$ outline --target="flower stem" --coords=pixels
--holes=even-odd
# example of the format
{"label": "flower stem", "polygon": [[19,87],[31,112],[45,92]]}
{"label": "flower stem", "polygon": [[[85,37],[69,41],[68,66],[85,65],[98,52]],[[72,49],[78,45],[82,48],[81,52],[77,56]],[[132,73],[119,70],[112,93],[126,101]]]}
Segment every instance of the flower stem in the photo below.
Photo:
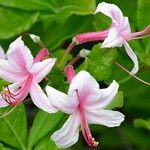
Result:
{"label": "flower stem", "polygon": [[3,118],[7,116],[13,111],[14,111],[17,106],[17,105],[13,107],[10,111],[6,112],[3,112],[5,113],[1,115],[0,118]]}
{"label": "flower stem", "polygon": [[60,62],[60,67],[64,67],[65,63],[66,56],[67,56],[76,45],[74,42],[71,42],[67,48]]}
{"label": "flower stem", "polygon": [[150,83],[145,81],[138,77],[132,74],[125,68],[120,64],[119,63],[115,61],[115,65],[117,66],[126,72],[134,78],[144,84],[150,86]]}
{"label": "flower stem", "polygon": [[68,65],[72,65],[72,66],[81,58],[79,54],[77,54],[76,57],[74,57],[71,61],[71,63],[70,61]]}

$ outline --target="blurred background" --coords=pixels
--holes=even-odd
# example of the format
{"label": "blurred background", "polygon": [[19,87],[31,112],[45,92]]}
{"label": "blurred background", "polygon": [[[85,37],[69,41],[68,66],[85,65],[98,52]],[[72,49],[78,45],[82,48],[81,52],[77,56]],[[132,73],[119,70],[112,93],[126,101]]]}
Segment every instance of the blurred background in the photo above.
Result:
{"label": "blurred background", "polygon": [[[47,83],[50,85],[62,91],[67,91],[68,85],[62,72],[59,63],[64,51],[72,40],[73,37],[79,33],[103,30],[110,26],[111,20],[102,14],[93,15],[94,12],[97,5],[102,0],[24,0],[0,0],[0,43],[6,52],[10,43],[15,40],[18,36],[22,35],[26,32],[35,34],[40,36],[44,44],[55,57],[58,57],[58,65],[48,76],[48,81],[43,81],[40,86],[44,87]],[[116,128],[108,128],[98,125],[92,125],[90,126],[92,133],[97,141],[100,143],[98,147],[92,149],[97,150],[150,150],[150,87],[141,83],[116,66],[113,62],[116,60],[130,71],[133,65],[123,48],[119,48],[110,53],[97,52],[94,60],[94,54],[88,59],[99,65],[89,64],[87,60],[80,60],[75,66],[76,70],[86,69],[98,80],[102,88],[107,87],[110,82],[114,79],[119,82],[120,86],[119,104],[114,108],[125,114],[126,118],[120,127]],[[63,113],[53,114],[51,115],[37,109],[32,103],[29,96],[25,102],[16,108],[10,115],[5,118],[0,118],[0,150],[57,150],[55,144],[50,141],[50,135],[56,130],[60,128],[67,118]],[[120,7],[124,15],[129,17],[130,26],[133,32],[141,30],[150,24],[150,0],[105,0],[105,2],[113,3]],[[149,82],[150,80],[150,38],[146,38],[141,40],[135,40],[128,42],[139,58],[140,68],[139,73],[136,75]],[[72,54],[71,53],[66,61],[70,60],[83,48],[90,49],[98,49],[93,46],[100,42],[91,42],[74,47]],[[91,150],[92,148],[87,147],[80,132],[80,138],[77,144],[70,148],[70,150]],[[39,51],[39,46],[31,41],[28,37],[24,36],[23,39],[34,55]],[[0,89],[7,84],[1,79],[0,82]],[[0,112],[2,114],[12,108],[2,108]],[[107,63],[104,62],[106,59]]]}

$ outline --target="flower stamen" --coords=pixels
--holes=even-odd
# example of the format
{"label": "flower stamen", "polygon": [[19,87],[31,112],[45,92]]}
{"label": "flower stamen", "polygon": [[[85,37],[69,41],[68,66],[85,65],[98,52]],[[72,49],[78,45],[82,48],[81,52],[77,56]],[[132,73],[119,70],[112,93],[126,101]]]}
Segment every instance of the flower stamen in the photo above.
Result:
{"label": "flower stamen", "polygon": [[91,132],[87,121],[85,117],[83,108],[81,98],[80,100],[79,94],[77,89],[76,91],[79,102],[78,109],[80,115],[81,123],[81,127],[83,136],[86,142],[90,147],[94,147],[98,146],[99,143],[97,141],[96,142],[94,137],[93,139]]}
{"label": "flower stamen", "polygon": [[33,77],[34,76],[30,75],[29,76],[25,82],[19,87],[18,88],[15,92],[12,92],[8,86],[4,89],[3,90],[1,93],[3,99],[9,104],[14,106],[21,102],[26,94],[29,88],[29,87],[31,84]]}

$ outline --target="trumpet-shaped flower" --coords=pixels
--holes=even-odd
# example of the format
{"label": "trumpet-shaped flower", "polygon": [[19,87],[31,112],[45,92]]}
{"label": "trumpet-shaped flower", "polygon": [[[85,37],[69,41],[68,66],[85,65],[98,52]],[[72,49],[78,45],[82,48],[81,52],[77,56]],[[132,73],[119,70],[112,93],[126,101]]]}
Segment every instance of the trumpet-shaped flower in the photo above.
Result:
{"label": "trumpet-shaped flower", "polygon": [[99,124],[104,125],[108,127],[112,127],[119,126],[124,119],[124,115],[118,111],[114,111],[105,109],[110,102],[112,101],[116,94],[118,90],[119,84],[115,81],[113,81],[109,87],[105,89],[101,89],[99,88],[99,84],[97,82],[89,73],[85,71],[80,71],[76,76],[72,67],[68,66],[66,70],[66,74],[68,79],[70,83],[70,88],[69,86],[68,94],[63,93],[49,86],[46,87],[46,91],[49,98],[52,104],[55,108],[64,112],[70,115],[68,119],[64,125],[58,131],[54,132],[51,138],[56,144],[58,147],[62,148],[66,148],[71,146],[77,142],[79,135],[79,127],[81,127],[83,136],[86,142],[89,146],[94,147],[98,145],[98,141],[97,143],[94,138],[93,138],[89,128],[89,124]]}
{"label": "trumpet-shaped flower", "polygon": [[96,9],[95,14],[99,12],[104,14],[110,18],[111,18],[112,22],[111,26],[107,29],[103,31],[96,32],[92,32],[80,34],[74,37],[73,40],[76,44],[79,44],[90,41],[97,41],[101,40],[103,41],[102,46],[103,48],[120,47],[124,45],[126,51],[128,55],[131,59],[133,61],[134,65],[133,69],[131,71],[132,74],[136,74],[138,71],[139,66],[138,65],[138,60],[136,55],[131,48],[127,42],[133,39],[137,39],[142,38],[147,36],[144,36],[150,32],[150,26],[147,27],[143,30],[139,32],[137,32],[131,33],[131,30],[130,25],[128,19],[129,18],[125,16],[124,17],[122,12],[116,5],[103,2],[101,3],[99,3]]}
{"label": "trumpet-shaped flower", "polygon": [[18,104],[30,93],[32,99],[35,105],[41,108],[46,111],[51,112],[55,112],[56,110],[51,105],[48,99],[42,90],[38,83],[42,81],[45,76],[49,73],[55,63],[56,59],[55,58],[43,59],[48,55],[48,51],[46,49],[42,49],[37,55],[34,59],[29,49],[25,46],[23,41],[21,40],[21,36],[14,41],[14,42],[10,44],[9,48],[6,54],[6,59],[0,59],[0,78],[1,78],[11,83],[13,83],[2,90],[0,97],[0,107],[4,107],[10,105],[16,105]]}

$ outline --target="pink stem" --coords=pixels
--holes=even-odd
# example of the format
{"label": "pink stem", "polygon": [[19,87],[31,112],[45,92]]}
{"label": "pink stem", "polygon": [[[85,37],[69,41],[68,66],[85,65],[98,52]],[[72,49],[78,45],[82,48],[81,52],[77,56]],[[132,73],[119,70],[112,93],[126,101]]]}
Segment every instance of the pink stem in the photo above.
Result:
{"label": "pink stem", "polygon": [[73,39],[73,40],[76,44],[80,44],[93,41],[99,41],[103,40],[107,37],[109,30],[103,30],[105,31],[93,32],[89,32],[76,35]]}
{"label": "pink stem", "polygon": [[132,38],[136,37],[140,37],[150,33],[150,25],[149,25],[141,31],[137,32],[135,32],[131,33]]}

